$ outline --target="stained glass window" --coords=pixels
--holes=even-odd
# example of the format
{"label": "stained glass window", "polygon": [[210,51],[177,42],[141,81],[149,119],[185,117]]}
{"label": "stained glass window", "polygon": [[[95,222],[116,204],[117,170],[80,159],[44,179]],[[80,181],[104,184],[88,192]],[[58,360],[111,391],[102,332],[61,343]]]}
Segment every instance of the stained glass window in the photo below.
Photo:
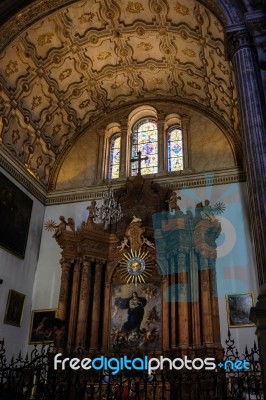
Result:
{"label": "stained glass window", "polygon": [[171,128],[168,134],[168,171],[172,172],[173,171],[178,171],[183,169],[183,150],[182,131],[180,127],[174,127],[172,128]]}
{"label": "stained glass window", "polygon": [[110,145],[110,155],[109,174],[109,179],[115,179],[119,178],[120,162],[120,153],[121,137],[120,135],[116,135],[112,137]]}
{"label": "stained glass window", "polygon": [[[147,157],[147,160],[141,160],[141,175],[152,174],[158,172],[158,136],[157,125],[154,121],[147,119],[142,120],[136,124],[133,129],[132,152],[132,158],[135,159],[138,157],[138,152],[141,151],[141,158]],[[133,162],[132,165],[131,172],[132,176],[137,175],[138,171],[138,162]]]}

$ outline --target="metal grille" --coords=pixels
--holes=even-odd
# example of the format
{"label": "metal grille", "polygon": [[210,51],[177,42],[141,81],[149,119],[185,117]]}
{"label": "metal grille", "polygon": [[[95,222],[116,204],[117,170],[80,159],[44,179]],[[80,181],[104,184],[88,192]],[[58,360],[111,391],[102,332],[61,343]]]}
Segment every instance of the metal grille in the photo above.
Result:
{"label": "metal grille", "polygon": [[[250,352],[246,349],[245,354],[239,355],[229,331],[224,354],[219,361],[214,353],[218,363],[229,359],[234,362],[238,360],[246,360],[251,368],[247,371],[218,368],[212,371],[200,370],[196,371],[180,370],[171,370],[167,369],[148,375],[147,371],[121,371],[113,376],[110,371],[80,370],[74,371],[68,367],[64,370],[54,370],[54,363],[55,349],[51,346],[38,346],[29,355],[24,358],[20,355],[8,362],[5,356],[4,341],[0,342],[0,400],[7,400],[153,400],[203,400],[264,399],[263,392],[262,372],[259,352],[256,343]],[[92,355],[79,349],[61,357],[77,358],[92,357]],[[210,357],[210,351],[193,352],[195,357]],[[133,358],[142,356],[139,354],[130,356]],[[116,354],[114,356],[118,358],[124,355]],[[179,356],[176,351],[174,357]],[[94,353],[93,357],[100,356]],[[171,357],[171,352],[166,356]]]}

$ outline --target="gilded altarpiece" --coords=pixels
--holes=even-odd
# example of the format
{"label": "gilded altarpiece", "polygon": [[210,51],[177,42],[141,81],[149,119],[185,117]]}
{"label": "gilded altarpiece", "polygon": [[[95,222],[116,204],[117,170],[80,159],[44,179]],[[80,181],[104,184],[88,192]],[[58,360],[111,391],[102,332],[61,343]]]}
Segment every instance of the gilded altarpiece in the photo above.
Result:
{"label": "gilded altarpiece", "polygon": [[62,250],[61,268],[62,274],[58,308],[58,316],[66,325],[64,345],[69,349],[77,347],[81,347],[91,352],[111,353],[118,351],[168,352],[189,354],[197,349],[207,348],[217,351],[221,350],[218,302],[216,284],[216,242],[221,230],[220,223],[208,201],[195,205],[195,210],[180,210],[176,193],[168,190],[139,175],[128,180],[126,186],[115,193],[116,198],[122,208],[123,218],[107,230],[94,219],[95,200],[88,205],[88,219],[76,230],[74,220],[60,217],[60,222],[55,228],[54,237]]}

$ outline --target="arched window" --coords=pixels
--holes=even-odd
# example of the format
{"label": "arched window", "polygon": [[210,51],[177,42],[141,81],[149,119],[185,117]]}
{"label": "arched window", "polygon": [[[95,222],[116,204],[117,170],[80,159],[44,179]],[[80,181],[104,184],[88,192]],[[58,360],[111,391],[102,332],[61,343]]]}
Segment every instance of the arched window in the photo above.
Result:
{"label": "arched window", "polygon": [[180,126],[174,126],[169,129],[168,134],[167,142],[168,152],[168,171],[170,172],[183,170],[184,166],[183,161],[184,161],[183,156],[183,144],[182,131]]}
{"label": "arched window", "polygon": [[[132,158],[137,159],[139,150],[141,153],[141,158],[147,157],[147,160],[141,160],[141,175],[152,174],[158,172],[158,133],[157,126],[156,122],[150,119],[143,119],[136,123],[133,128],[132,147]],[[138,162],[133,162],[131,169],[131,175],[133,176],[137,175],[138,171]]]}
{"label": "arched window", "polygon": [[120,134],[116,134],[111,138],[110,145],[110,156],[109,161],[110,159],[109,166],[109,179],[115,179],[119,178],[120,164],[120,154],[121,138]]}

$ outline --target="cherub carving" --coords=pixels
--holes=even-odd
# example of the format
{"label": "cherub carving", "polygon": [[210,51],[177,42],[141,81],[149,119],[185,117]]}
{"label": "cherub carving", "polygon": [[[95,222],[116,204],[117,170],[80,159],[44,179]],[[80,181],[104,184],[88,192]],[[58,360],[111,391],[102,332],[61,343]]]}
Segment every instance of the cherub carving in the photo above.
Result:
{"label": "cherub carving", "polygon": [[142,235],[143,244],[146,244],[147,246],[152,248],[155,249],[155,244],[153,243],[143,236]]}
{"label": "cherub carving", "polygon": [[124,240],[122,240],[120,245],[116,247],[118,248],[116,249],[119,249],[119,252],[122,252],[124,249],[129,247],[128,243],[128,239],[125,235],[123,239]]}
{"label": "cherub carving", "polygon": [[132,218],[131,224],[134,223],[138,222],[142,222],[142,219],[137,217],[134,215],[133,216],[133,220]]}
{"label": "cherub carving", "polygon": [[170,195],[170,199],[165,202],[168,202],[169,210],[169,212],[173,212],[180,211],[180,208],[177,203],[179,199],[180,201],[181,199],[181,197],[179,196],[177,196],[176,192],[173,192],[171,196]]}

